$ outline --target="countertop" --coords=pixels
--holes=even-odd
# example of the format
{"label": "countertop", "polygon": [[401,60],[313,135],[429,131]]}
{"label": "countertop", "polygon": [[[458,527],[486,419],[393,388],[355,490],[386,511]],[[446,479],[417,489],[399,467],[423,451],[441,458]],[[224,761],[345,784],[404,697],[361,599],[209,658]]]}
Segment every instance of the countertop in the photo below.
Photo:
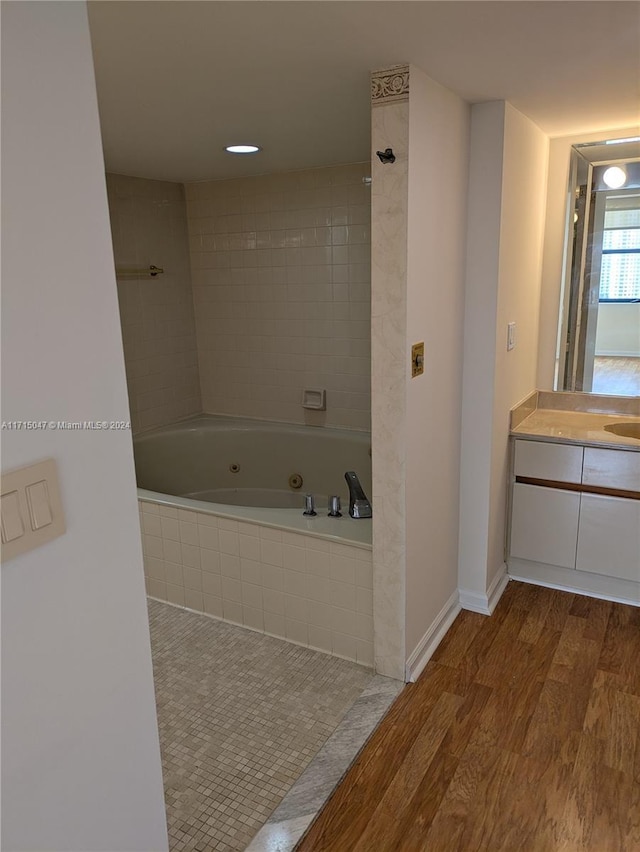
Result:
{"label": "countertop", "polygon": [[[629,450],[640,452],[640,439],[621,436],[605,431],[603,426],[616,423],[640,423],[640,416],[629,413],[630,404],[624,399],[620,399],[620,411],[600,412],[569,409],[575,396],[576,407],[585,407],[585,394],[558,394],[554,400],[550,392],[537,392],[512,411],[512,435],[536,440]],[[611,398],[611,408],[615,408],[615,398]],[[552,407],[559,403],[565,404],[564,408]]]}

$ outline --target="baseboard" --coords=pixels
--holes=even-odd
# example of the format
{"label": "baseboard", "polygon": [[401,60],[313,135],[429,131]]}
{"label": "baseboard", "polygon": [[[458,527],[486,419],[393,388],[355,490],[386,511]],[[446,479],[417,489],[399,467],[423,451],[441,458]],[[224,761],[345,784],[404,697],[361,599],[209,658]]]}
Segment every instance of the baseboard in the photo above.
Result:
{"label": "baseboard", "polygon": [[629,358],[636,358],[640,357],[640,352],[635,352],[612,350],[605,350],[607,351],[596,352],[595,357],[606,357]]}
{"label": "baseboard", "polygon": [[542,586],[572,593],[640,607],[640,583],[569,569],[546,565],[526,560],[512,559],[508,567],[510,579]]}
{"label": "baseboard", "polygon": [[506,565],[503,565],[493,580],[485,594],[474,592],[468,590],[460,589],[459,595],[461,607],[464,609],[486,615],[491,615],[494,611],[497,604],[509,580],[509,577],[506,572]]}
{"label": "baseboard", "polygon": [[439,613],[407,660],[405,667],[405,681],[414,682],[421,673],[461,610],[458,591],[456,590]]}

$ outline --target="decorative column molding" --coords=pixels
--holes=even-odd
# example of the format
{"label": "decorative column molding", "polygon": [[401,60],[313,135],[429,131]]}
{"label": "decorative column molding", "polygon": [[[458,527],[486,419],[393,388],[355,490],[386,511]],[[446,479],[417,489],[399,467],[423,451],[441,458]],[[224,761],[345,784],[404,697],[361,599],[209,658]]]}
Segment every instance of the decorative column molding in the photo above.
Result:
{"label": "decorative column molding", "polygon": [[372,106],[386,105],[392,102],[409,100],[409,82],[410,76],[409,65],[397,65],[389,68],[376,71],[371,74],[371,100]]}

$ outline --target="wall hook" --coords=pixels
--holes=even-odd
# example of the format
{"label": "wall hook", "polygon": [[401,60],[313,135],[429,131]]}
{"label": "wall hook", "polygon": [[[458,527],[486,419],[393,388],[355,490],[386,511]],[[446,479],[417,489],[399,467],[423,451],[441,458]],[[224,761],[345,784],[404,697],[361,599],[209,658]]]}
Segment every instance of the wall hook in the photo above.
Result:
{"label": "wall hook", "polygon": [[391,163],[395,162],[396,158],[393,152],[392,148],[388,147],[383,151],[377,151],[376,153],[380,160],[384,164]]}

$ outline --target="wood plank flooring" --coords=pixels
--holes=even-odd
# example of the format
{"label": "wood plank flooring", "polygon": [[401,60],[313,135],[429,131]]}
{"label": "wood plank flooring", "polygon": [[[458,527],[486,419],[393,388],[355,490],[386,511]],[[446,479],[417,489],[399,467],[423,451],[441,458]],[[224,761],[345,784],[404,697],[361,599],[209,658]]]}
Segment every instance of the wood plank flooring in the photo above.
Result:
{"label": "wood plank flooring", "polygon": [[417,682],[405,688],[297,848],[297,852],[468,852],[479,850],[521,852],[635,852],[640,849],[640,609],[511,581],[492,617],[462,611]]}

